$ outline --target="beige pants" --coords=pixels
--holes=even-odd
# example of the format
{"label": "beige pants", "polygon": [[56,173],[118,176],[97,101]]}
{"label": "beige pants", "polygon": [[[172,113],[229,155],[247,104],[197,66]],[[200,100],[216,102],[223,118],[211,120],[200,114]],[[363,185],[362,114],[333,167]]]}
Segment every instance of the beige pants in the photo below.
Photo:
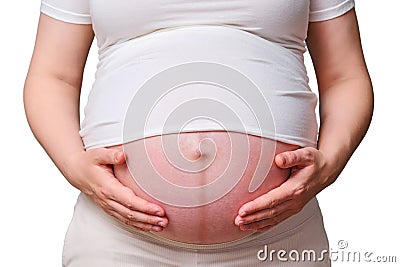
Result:
{"label": "beige pants", "polygon": [[302,211],[266,232],[253,234],[244,238],[230,242],[212,245],[196,245],[177,242],[162,238],[150,233],[146,233],[134,230],[121,223],[101,210],[93,201],[83,194],[80,194],[75,208],[73,217],[66,235],[63,254],[63,266],[70,267],[135,266],[182,266],[186,267],[193,266],[244,266],[330,266],[328,242],[324,227],[321,213],[317,200],[313,199],[304,207]]}

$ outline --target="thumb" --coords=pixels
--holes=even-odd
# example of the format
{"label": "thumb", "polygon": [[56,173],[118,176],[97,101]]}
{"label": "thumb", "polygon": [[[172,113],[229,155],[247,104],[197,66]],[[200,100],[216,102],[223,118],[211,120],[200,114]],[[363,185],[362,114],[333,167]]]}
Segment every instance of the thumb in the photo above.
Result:
{"label": "thumb", "polygon": [[313,160],[313,153],[307,148],[303,148],[292,151],[289,151],[283,152],[275,156],[275,161],[276,165],[280,168],[290,168],[296,166],[306,166],[312,164]]}
{"label": "thumb", "polygon": [[94,149],[96,150],[92,152],[96,155],[94,155],[95,161],[100,164],[111,164],[115,165],[124,163],[125,162],[125,158],[124,154],[122,150],[114,149],[101,148],[99,149]]}
{"label": "thumb", "polygon": [[118,151],[114,154],[115,158],[115,162],[114,164],[116,165],[121,164],[125,162],[125,155],[123,151],[124,150],[116,150]]}

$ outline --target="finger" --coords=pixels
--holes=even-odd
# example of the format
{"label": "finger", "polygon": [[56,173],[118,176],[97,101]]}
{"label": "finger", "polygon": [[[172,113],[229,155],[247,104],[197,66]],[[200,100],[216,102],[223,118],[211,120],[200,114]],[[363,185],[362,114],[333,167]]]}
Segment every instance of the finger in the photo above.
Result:
{"label": "finger", "polygon": [[261,231],[265,231],[271,228],[272,227],[277,225],[293,215],[297,213],[296,212],[295,210],[290,209],[276,216],[275,217],[260,221],[249,224],[241,225],[240,228],[243,231],[250,231],[248,230],[260,232]]}
{"label": "finger", "polygon": [[114,165],[117,165],[125,163],[126,160],[124,152],[121,150],[117,151],[119,152],[115,152],[117,153],[113,155],[115,155],[115,161]]}
{"label": "finger", "polygon": [[267,219],[273,218],[292,208],[293,204],[293,200],[288,200],[272,208],[261,210],[252,214],[243,217],[239,216],[237,216],[235,220],[235,224],[238,226],[245,224],[249,224],[254,222],[261,221]]}
{"label": "finger", "polygon": [[296,166],[307,166],[313,164],[315,156],[316,150],[316,149],[309,147],[305,147],[307,148],[303,148],[292,151],[289,151],[283,152],[275,156],[275,162],[278,167],[283,168],[290,168]]}
{"label": "finger", "polygon": [[113,208],[110,204],[110,202],[107,202],[98,198],[94,197],[93,200],[109,215],[114,217],[123,223],[136,229],[139,230],[148,232],[149,231],[153,231],[158,232],[163,230],[163,226],[155,225],[138,221],[135,221],[128,218],[117,211],[117,208]]}
{"label": "finger", "polygon": [[123,186],[122,190],[122,194],[118,196],[118,202],[119,202],[126,207],[131,210],[133,210],[152,215],[160,216],[161,217],[165,216],[165,212],[163,208],[156,204],[149,202],[146,200],[135,195],[131,189]]}
{"label": "finger", "polygon": [[121,164],[125,162],[125,158],[124,154],[122,150],[114,149],[103,148],[99,148],[97,149],[89,150],[93,155],[95,162],[99,164]]}
{"label": "finger", "polygon": [[245,203],[239,210],[239,216],[243,217],[261,210],[272,208],[282,203],[292,199],[293,196],[292,183],[290,180],[288,180],[280,186],[257,198],[252,201]]}
{"label": "finger", "polygon": [[139,211],[150,214],[160,216],[164,216],[165,212],[161,207],[155,204],[149,202],[141,198],[137,197],[131,189],[121,184],[121,182],[115,178],[112,174],[108,173],[102,175],[103,180],[100,185],[94,188],[95,195],[102,201],[112,200],[117,202],[129,209]]}
{"label": "finger", "polygon": [[153,225],[140,222],[136,221],[132,221],[120,215],[119,213],[112,210],[108,210],[107,213],[116,218],[120,221],[127,225],[139,230],[147,232],[152,231],[159,232],[163,230],[163,227],[159,226],[155,226]]}
{"label": "finger", "polygon": [[109,201],[108,204],[109,209],[118,213],[123,217],[126,219],[130,220],[132,222],[141,222],[147,224],[152,224],[150,225],[157,226],[166,227],[168,223],[168,221],[166,217],[160,218],[162,217],[153,216],[136,211],[128,209],[124,206],[114,201]]}

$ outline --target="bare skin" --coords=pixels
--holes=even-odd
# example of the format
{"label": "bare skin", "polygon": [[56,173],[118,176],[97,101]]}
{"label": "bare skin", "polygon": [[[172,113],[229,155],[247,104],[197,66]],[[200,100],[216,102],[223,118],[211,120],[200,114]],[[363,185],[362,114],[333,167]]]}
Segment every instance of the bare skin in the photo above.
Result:
{"label": "bare skin", "polygon": [[[257,168],[261,170],[267,162],[260,162],[261,151],[272,156],[271,157],[284,151],[292,151],[300,147],[255,136],[232,132],[228,133],[221,131],[176,133],[179,139],[179,151],[187,160],[192,161],[196,160],[196,164],[200,167],[198,171],[187,173],[184,168],[176,168],[177,160],[165,154],[163,149],[167,149],[172,145],[177,145],[173,136],[164,136],[164,144],[161,137],[157,136],[135,141],[130,146],[133,154],[139,154],[138,164],[143,162],[143,147],[139,143],[144,142],[147,155],[151,162],[153,167],[162,178],[176,185],[191,187],[210,184],[220,176],[228,172],[225,168],[231,168],[238,177],[229,177],[233,180],[240,180],[232,190],[222,197],[211,203],[195,207],[181,207],[164,203],[145,193],[133,178],[126,164],[114,165],[114,174],[121,183],[128,187],[140,197],[150,202],[158,204],[164,209],[168,219],[159,217],[160,227],[153,227],[152,231],[158,232],[157,234],[170,239],[188,243],[207,244],[231,241],[251,234],[251,232],[242,231],[234,224],[234,220],[241,205],[272,190],[285,182],[290,173],[289,169],[280,169],[273,161],[270,169],[266,168],[265,180],[258,190],[250,193],[248,188],[251,179]],[[216,147],[216,153],[207,149],[207,145],[203,145],[200,155],[199,152],[199,143],[206,138],[212,139]],[[236,150],[231,147],[230,142],[236,142],[237,146],[241,139],[245,141],[242,148]],[[129,211],[127,208],[125,218],[130,216],[140,218],[141,214]],[[113,146],[112,149],[121,149],[121,146]],[[155,180],[151,173],[147,177]],[[274,152],[272,142],[276,145]],[[233,158],[231,153],[237,153]],[[145,169],[143,175],[147,174]]]}
{"label": "bare skin", "polygon": [[[282,169],[293,169],[290,178],[274,189],[242,204],[233,220],[237,228],[243,231],[264,231],[300,211],[311,198],[335,181],[366,133],[372,116],[373,104],[373,96],[372,87],[362,52],[355,12],[353,10],[340,17],[327,21],[310,23],[307,42],[313,61],[319,85],[321,128],[317,148],[300,148],[293,151],[282,152],[275,157],[275,165]],[[41,13],[36,43],[24,90],[24,102],[28,121],[35,136],[62,173],[71,184],[92,198],[105,212],[131,226],[144,231],[148,231],[155,227],[160,219],[168,223],[164,208],[137,195],[114,176],[112,165],[124,164],[124,155],[119,148],[99,148],[85,151],[79,132],[79,98],[84,66],[94,35],[91,25],[79,25],[60,22]],[[131,217],[127,211],[137,214]]]}

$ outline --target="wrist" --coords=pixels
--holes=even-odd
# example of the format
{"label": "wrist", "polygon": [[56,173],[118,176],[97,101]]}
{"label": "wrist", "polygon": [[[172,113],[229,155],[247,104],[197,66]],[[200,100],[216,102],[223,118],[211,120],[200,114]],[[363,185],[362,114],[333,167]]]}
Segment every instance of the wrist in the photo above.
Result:
{"label": "wrist", "polygon": [[67,154],[60,165],[60,170],[63,175],[70,184],[79,190],[83,192],[88,191],[87,189],[86,191],[87,186],[84,185],[82,177],[84,176],[80,170],[82,170],[83,169],[79,166],[86,165],[87,165],[85,159],[84,154],[87,153],[83,150],[79,151],[77,151],[70,153]]}
{"label": "wrist", "polygon": [[321,149],[320,150],[320,151],[323,156],[322,155],[323,160],[324,178],[325,176],[324,183],[324,187],[328,187],[330,185],[335,182],[341,172],[344,168],[346,164],[347,160],[339,153],[333,153],[332,151],[328,151]]}

